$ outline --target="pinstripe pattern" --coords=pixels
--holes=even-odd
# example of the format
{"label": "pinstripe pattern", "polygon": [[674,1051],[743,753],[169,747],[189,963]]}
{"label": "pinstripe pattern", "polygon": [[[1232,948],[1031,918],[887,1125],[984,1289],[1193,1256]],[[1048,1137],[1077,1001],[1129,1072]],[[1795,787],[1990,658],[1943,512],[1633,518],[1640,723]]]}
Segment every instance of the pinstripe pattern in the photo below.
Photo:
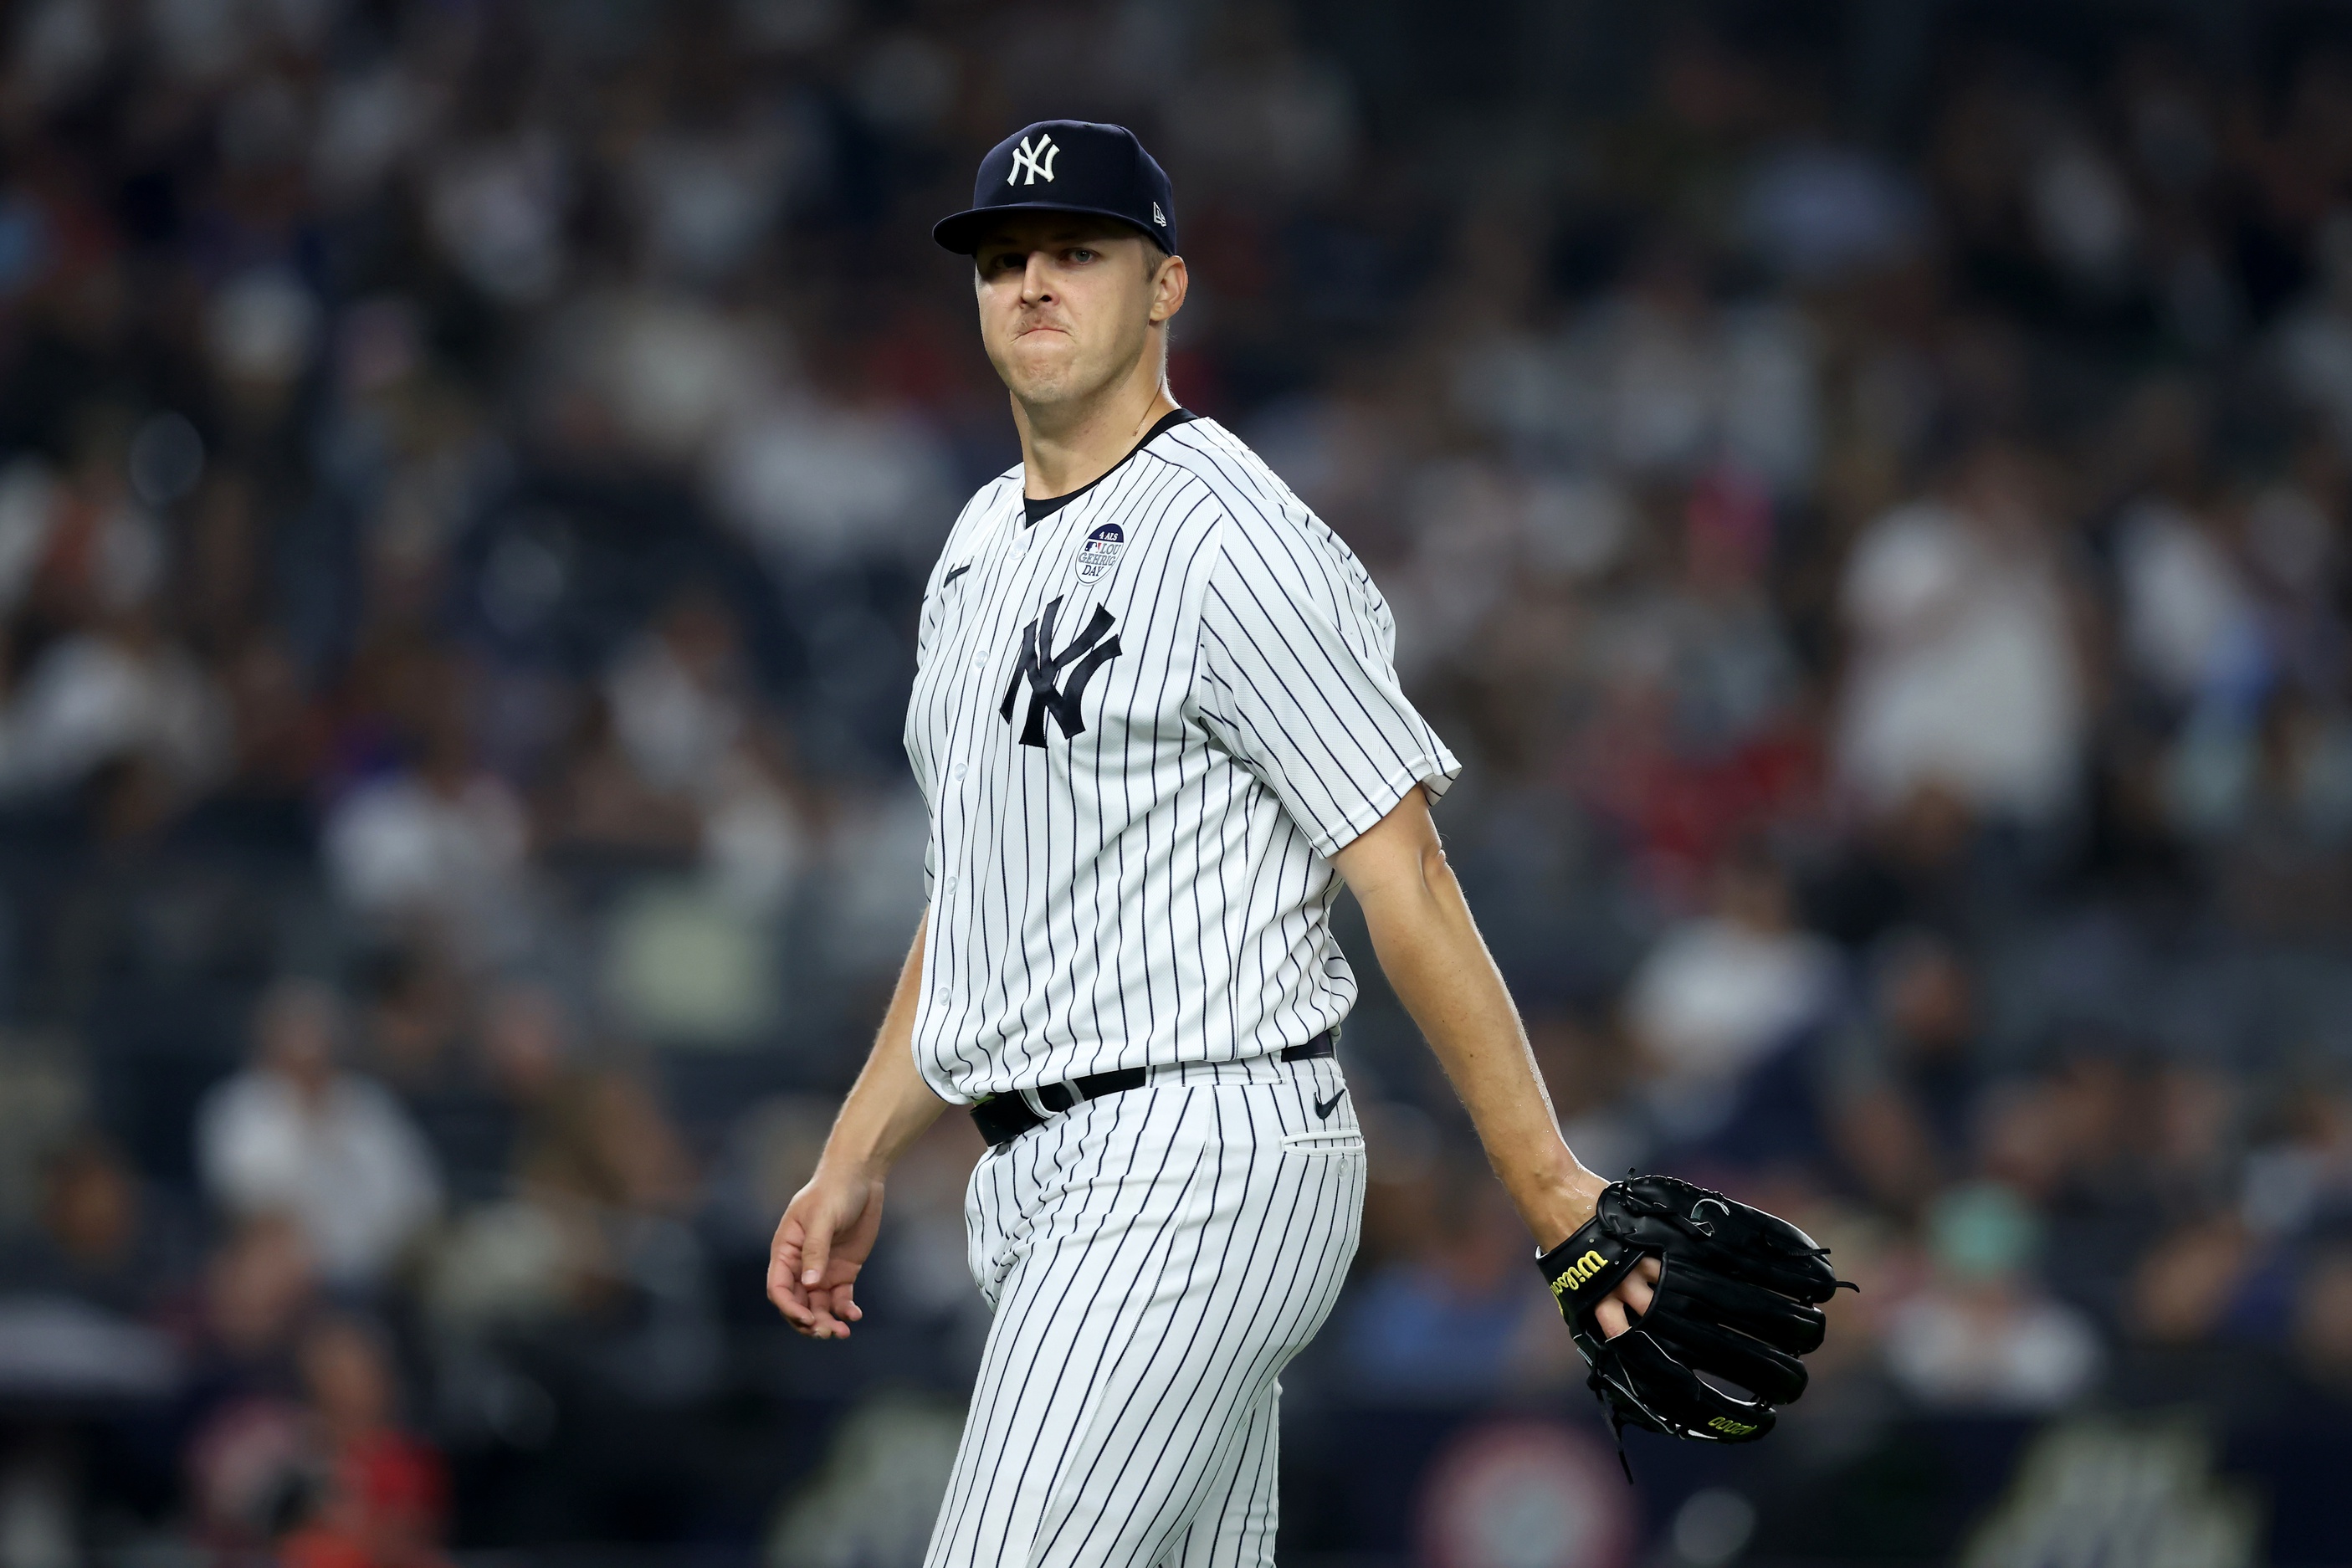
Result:
{"label": "pinstripe pattern", "polygon": [[[1033,526],[1026,524],[1018,468],[982,489],[960,515],[926,591],[906,746],[932,816],[925,868],[931,910],[914,1044],[918,1064],[934,1089],[956,1102],[1118,1068],[1255,1058],[1307,1040],[1346,1016],[1357,986],[1328,927],[1336,884],[1328,857],[1387,813],[1417,781],[1441,792],[1459,765],[1396,686],[1390,611],[1359,561],[1240,441],[1211,420],[1167,428],[1090,489]],[[1016,673],[1025,642],[1050,661],[1106,616],[1097,651],[1116,637],[1119,652],[1091,671],[1071,728],[1047,715],[1021,744],[1034,691]],[[1121,529],[1125,554],[1097,582],[1080,580],[1078,547],[1105,522]]]}
{"label": "pinstripe pattern", "polygon": [[954,1474],[932,1538],[926,1567],[1252,1568],[1273,1562],[1279,1373],[1328,1317],[1357,1245],[1365,1173],[1362,1140],[1346,1097],[1321,1121],[1312,1108],[1344,1087],[1335,1059],[1288,1064],[1265,1059],[1157,1068],[1150,1087],[1081,1105],[981,1160],[967,1199],[971,1268],[996,1314]]}

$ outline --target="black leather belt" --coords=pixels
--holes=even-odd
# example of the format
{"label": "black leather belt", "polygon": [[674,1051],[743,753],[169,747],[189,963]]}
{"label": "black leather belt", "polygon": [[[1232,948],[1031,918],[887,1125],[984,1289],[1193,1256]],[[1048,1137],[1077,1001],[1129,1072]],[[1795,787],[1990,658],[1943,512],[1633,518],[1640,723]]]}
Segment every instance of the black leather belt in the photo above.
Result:
{"label": "black leather belt", "polygon": [[[971,1114],[988,1144],[996,1148],[1044,1123],[1049,1115],[1066,1111],[1078,1103],[1139,1088],[1148,1081],[1149,1068],[1136,1068],[1085,1076],[1066,1082],[1046,1084],[1031,1090],[1015,1090],[990,1097],[971,1106]],[[1335,1056],[1336,1034],[1328,1030],[1305,1044],[1286,1048],[1279,1055],[1283,1062],[1295,1062]]]}

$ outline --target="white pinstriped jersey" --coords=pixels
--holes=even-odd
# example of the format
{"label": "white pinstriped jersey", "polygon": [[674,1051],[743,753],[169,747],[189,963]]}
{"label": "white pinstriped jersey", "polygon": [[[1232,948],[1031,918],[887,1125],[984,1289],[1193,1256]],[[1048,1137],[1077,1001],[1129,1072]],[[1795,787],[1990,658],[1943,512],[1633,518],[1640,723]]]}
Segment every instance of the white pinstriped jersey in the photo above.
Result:
{"label": "white pinstriped jersey", "polygon": [[925,873],[930,910],[913,1049],[931,1088],[956,1102],[1115,1068],[1258,1057],[1308,1041],[1346,1016],[1357,986],[1328,925],[1337,887],[1328,858],[1386,815],[1417,781],[1440,794],[1460,765],[1401,692],[1392,668],[1393,626],[1387,605],[1356,556],[1239,439],[1209,419],[1165,426],[1104,478],[1032,525],[1017,468],[978,491],[957,520],[926,590],[905,743],[931,815]]}

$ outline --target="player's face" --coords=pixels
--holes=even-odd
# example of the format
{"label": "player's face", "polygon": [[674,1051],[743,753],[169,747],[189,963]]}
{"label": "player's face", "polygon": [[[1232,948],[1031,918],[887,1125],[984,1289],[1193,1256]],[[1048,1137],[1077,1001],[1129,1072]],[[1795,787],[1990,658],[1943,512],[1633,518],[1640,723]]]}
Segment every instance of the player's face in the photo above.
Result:
{"label": "player's face", "polygon": [[1034,407],[1083,400],[1132,372],[1147,353],[1157,353],[1153,329],[1181,307],[1184,265],[1121,224],[1045,213],[1010,220],[991,235],[975,254],[975,284],[984,345],[996,370],[1017,398]]}

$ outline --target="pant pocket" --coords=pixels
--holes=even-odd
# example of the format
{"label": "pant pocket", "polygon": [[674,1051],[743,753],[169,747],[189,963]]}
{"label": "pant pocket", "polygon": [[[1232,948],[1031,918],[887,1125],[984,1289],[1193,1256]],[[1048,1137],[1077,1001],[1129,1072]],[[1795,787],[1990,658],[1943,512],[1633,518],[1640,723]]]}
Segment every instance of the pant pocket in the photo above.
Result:
{"label": "pant pocket", "polygon": [[1285,1134],[1280,1141],[1284,1153],[1306,1157],[1320,1157],[1361,1154],[1366,1147],[1364,1138],[1359,1130],[1313,1131]]}

